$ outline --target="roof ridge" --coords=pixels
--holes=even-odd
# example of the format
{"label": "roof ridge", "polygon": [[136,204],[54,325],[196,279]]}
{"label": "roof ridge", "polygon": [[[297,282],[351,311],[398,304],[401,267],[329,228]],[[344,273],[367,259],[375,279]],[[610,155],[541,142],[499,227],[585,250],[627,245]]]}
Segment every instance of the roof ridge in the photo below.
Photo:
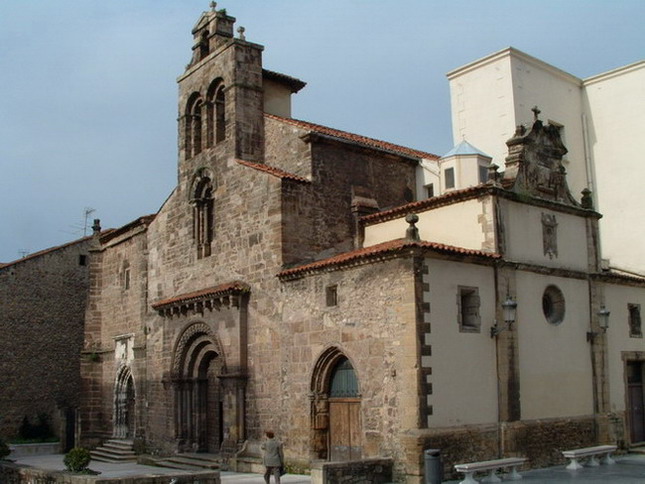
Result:
{"label": "roof ridge", "polygon": [[[49,247],[27,255],[25,257],[4,263],[0,262],[0,268],[4,268],[29,260],[45,255],[49,253],[75,245],[86,241],[92,239],[95,235],[89,235],[55,246]],[[101,236],[111,232],[115,229],[106,229],[101,232]]]}
{"label": "roof ridge", "polygon": [[473,186],[451,191],[437,196],[415,201],[386,210],[377,212],[360,217],[361,222],[385,221],[383,219],[397,218],[412,211],[419,210],[423,211],[436,206],[440,206],[454,202],[461,201],[465,198],[477,196],[480,192],[487,192],[491,187],[491,185],[485,184],[479,184]]}
{"label": "roof ridge", "polygon": [[283,270],[277,276],[281,278],[290,278],[299,277],[307,273],[312,272],[326,268],[336,267],[340,267],[353,262],[364,261],[373,257],[384,256],[395,253],[402,250],[417,248],[434,250],[440,252],[464,255],[469,255],[491,259],[498,259],[502,256],[496,252],[487,252],[480,250],[450,245],[437,242],[427,241],[412,241],[404,239],[395,239],[371,246],[361,248],[346,252],[324,259],[312,262],[299,266]]}
{"label": "roof ridge", "polygon": [[312,183],[308,179],[294,174],[273,166],[262,163],[256,162],[252,162],[236,158],[235,161],[239,164],[264,172],[282,179],[287,179],[301,183]]}
{"label": "roof ridge", "polygon": [[334,128],[294,118],[287,118],[264,112],[264,116],[299,127],[308,128],[316,132],[348,140],[369,146],[408,155],[414,157],[432,159],[440,159],[438,155],[382,140]]}

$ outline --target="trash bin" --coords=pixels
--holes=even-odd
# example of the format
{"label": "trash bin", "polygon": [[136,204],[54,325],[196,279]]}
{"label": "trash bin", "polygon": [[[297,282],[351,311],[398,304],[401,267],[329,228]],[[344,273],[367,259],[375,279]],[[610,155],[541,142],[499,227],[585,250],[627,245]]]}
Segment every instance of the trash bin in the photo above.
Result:
{"label": "trash bin", "polygon": [[443,468],[441,460],[441,454],[440,449],[426,449],[424,452],[424,468],[425,484],[441,484],[443,477]]}

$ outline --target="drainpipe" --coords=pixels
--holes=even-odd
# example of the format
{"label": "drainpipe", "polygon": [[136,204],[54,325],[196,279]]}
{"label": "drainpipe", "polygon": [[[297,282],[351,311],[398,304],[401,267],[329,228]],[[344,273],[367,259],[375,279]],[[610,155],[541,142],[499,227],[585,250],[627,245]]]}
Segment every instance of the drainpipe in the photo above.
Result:
{"label": "drainpipe", "polygon": [[586,113],[581,115],[583,131],[582,129],[583,138],[584,158],[585,162],[586,178],[587,186],[592,193],[594,198],[594,204],[597,208],[597,197],[593,173],[590,144],[589,146],[588,122],[587,120]]}

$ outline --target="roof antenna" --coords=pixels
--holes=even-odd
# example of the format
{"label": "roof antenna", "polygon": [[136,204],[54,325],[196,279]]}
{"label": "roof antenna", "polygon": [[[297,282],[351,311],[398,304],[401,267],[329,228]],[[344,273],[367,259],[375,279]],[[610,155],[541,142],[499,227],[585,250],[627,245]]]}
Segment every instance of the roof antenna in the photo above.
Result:
{"label": "roof antenna", "polygon": [[84,212],[83,237],[87,236],[89,218],[92,213],[96,210],[90,207],[85,207]]}

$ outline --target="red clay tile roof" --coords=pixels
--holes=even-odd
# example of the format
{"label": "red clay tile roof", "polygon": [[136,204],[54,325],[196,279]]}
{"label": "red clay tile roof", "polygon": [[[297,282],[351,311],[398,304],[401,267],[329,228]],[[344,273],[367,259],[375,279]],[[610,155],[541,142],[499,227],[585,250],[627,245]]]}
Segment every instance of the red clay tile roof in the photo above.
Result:
{"label": "red clay tile roof", "polygon": [[398,218],[406,214],[446,205],[471,199],[482,195],[495,189],[488,185],[478,185],[450,192],[439,196],[433,197],[399,206],[391,209],[364,216],[360,219],[364,224],[368,225]]}
{"label": "red clay tile roof", "polygon": [[304,121],[291,118],[286,118],[267,113],[265,113],[265,117],[289,124],[317,133],[353,142],[369,147],[418,158],[435,159],[440,158],[437,155],[379,140],[347,132]]}
{"label": "red clay tile roof", "polygon": [[374,260],[379,260],[392,257],[409,249],[420,249],[440,253],[440,254],[473,256],[488,259],[500,259],[500,254],[458,247],[439,243],[424,241],[409,241],[405,239],[398,239],[337,255],[332,257],[279,272],[278,277],[287,279],[301,277],[306,274],[326,270],[336,270],[348,266],[356,265]]}
{"label": "red clay tile roof", "polygon": [[232,294],[241,294],[250,292],[250,288],[248,284],[240,281],[232,281],[213,287],[201,290],[183,294],[170,298],[158,301],[150,305],[156,310],[175,305],[199,301],[211,297],[217,297]]}
{"label": "red clay tile roof", "polygon": [[289,87],[292,93],[296,93],[306,86],[305,82],[297,78],[273,71],[262,69],[263,78],[265,78],[280,83]]}
{"label": "red clay tile roof", "polygon": [[278,168],[267,165],[260,163],[256,163],[238,159],[236,159],[237,163],[257,170],[262,171],[282,179],[290,180],[301,183],[311,183],[310,181],[304,178],[291,173],[285,171]]}

